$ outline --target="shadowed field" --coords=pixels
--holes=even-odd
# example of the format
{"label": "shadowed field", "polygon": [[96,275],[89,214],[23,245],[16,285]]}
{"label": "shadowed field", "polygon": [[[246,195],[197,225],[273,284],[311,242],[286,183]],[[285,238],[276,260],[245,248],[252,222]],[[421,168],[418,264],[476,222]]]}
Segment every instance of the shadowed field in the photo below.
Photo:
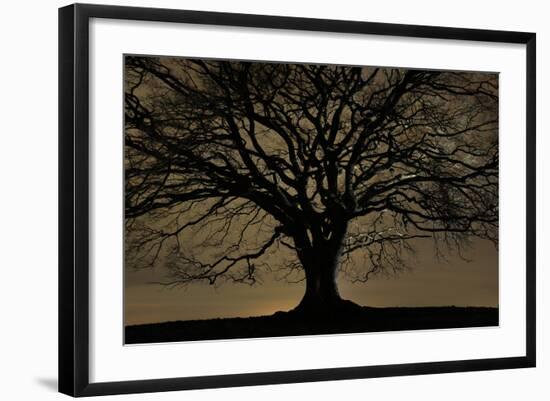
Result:
{"label": "shadowed field", "polygon": [[225,339],[273,337],[322,334],[335,334],[369,332],[453,328],[498,326],[498,308],[480,307],[403,307],[379,308],[355,306],[350,303],[350,307],[329,313],[324,313],[316,316],[306,315],[295,311],[285,312],[278,312],[272,315],[246,318],[231,318],[185,321],[179,321],[129,326],[125,327],[125,344],[170,342]]}

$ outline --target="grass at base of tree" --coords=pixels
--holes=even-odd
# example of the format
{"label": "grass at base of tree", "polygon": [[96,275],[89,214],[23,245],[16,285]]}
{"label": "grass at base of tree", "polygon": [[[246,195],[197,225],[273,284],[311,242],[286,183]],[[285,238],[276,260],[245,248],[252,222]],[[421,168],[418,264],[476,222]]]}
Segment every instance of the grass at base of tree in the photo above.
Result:
{"label": "grass at base of tree", "polygon": [[241,318],[224,318],[203,320],[181,321],[125,326],[125,344],[172,342],[206,340],[273,337],[324,334],[336,334],[370,332],[434,329],[498,326],[499,322],[498,308],[482,307],[396,307],[384,308],[362,307],[352,308],[348,312],[311,316],[293,311],[287,312],[278,312],[269,316]]}

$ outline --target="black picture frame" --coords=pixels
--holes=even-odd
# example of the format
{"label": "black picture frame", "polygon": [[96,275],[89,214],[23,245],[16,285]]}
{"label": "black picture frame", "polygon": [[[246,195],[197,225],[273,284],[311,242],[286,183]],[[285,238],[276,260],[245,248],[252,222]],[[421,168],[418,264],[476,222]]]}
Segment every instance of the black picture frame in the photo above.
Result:
{"label": "black picture frame", "polygon": [[[59,9],[59,391],[72,396],[86,396],[274,384],[457,372],[534,367],[536,343],[535,330],[535,185],[536,35],[531,33],[332,20],[180,10],[77,4]],[[526,46],[526,175],[526,241],[526,355],[516,357],[386,365],[204,376],[113,382],[89,383],[89,194],[89,73],[89,22],[91,18],[166,22],[209,25],[393,36],[435,39],[444,39],[522,44]]]}

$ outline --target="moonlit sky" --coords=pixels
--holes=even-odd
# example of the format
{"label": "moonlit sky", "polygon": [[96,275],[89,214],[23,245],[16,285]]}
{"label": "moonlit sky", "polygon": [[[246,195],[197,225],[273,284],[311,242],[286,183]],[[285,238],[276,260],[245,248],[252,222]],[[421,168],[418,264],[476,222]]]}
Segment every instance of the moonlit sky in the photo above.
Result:
{"label": "moonlit sky", "polygon": [[[498,306],[498,253],[493,244],[485,240],[474,240],[471,249],[463,255],[469,262],[461,259],[456,255],[447,257],[447,261],[437,259],[430,240],[424,240],[418,246],[413,268],[395,277],[377,276],[365,284],[352,284],[341,276],[338,281],[341,296],[362,305],[375,306]],[[169,289],[151,282],[160,281],[167,271],[160,266],[151,269],[137,270],[127,265],[125,279],[125,325],[181,320],[204,319],[210,318],[266,315],[291,309],[299,303],[305,289],[304,282],[293,284],[274,280],[270,274],[263,275],[263,283],[254,286],[228,283],[217,288],[204,284],[192,284],[184,288]]]}

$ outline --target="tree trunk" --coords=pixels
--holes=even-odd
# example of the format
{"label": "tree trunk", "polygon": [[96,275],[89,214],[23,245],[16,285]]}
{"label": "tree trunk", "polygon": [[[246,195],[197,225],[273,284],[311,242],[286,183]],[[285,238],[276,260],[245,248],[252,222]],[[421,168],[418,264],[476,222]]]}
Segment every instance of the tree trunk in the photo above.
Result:
{"label": "tree trunk", "polygon": [[345,228],[339,236],[334,236],[330,241],[318,242],[316,246],[299,255],[305,272],[306,280],[306,287],[304,295],[301,301],[295,310],[313,316],[323,317],[323,315],[332,314],[337,311],[348,302],[341,299],[336,282],[345,233]]}
{"label": "tree trunk", "polygon": [[336,279],[337,267],[337,263],[330,263],[327,261],[320,261],[317,265],[305,267],[306,281],[306,287],[304,295],[297,309],[304,310],[316,314],[320,314],[334,308],[341,300],[337,286]]}

